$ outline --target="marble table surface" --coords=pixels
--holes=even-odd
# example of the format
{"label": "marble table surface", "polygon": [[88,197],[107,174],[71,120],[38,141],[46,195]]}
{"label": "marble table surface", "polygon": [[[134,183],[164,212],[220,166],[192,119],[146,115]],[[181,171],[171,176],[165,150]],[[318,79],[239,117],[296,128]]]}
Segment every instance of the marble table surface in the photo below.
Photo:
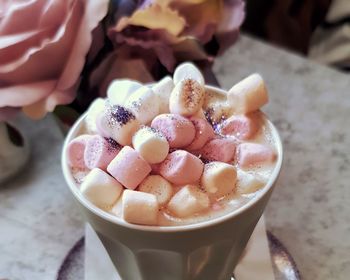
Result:
{"label": "marble table surface", "polygon": [[[214,71],[223,87],[230,88],[233,84],[252,72],[260,72],[266,80],[270,95],[270,103],[264,110],[279,128],[284,143],[285,159],[283,169],[274,193],[266,211],[267,228],[284,243],[294,257],[303,279],[334,280],[346,280],[350,274],[350,127],[346,120],[350,114],[350,76],[309,61],[246,36],[242,36],[239,42],[215,62]],[[31,141],[31,159],[25,170],[6,184],[0,187],[0,279],[22,280],[33,279],[55,279],[60,264],[70,248],[83,235],[84,229],[82,220],[65,185],[60,168],[60,153],[64,137],[51,115],[36,123],[27,120],[20,120]]]}

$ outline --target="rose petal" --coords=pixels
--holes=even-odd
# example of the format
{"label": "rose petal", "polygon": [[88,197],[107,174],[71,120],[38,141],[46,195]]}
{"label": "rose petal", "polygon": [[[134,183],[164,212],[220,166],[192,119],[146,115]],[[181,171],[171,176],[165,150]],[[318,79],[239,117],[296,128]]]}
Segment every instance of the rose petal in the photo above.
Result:
{"label": "rose petal", "polygon": [[92,30],[98,25],[99,21],[103,18],[107,11],[108,5],[108,1],[96,1],[90,0],[85,8],[85,12],[79,28],[78,35],[76,38],[76,42],[72,50],[64,71],[54,90],[45,98],[35,103],[23,108],[23,111],[29,116],[36,119],[44,116],[47,111],[53,111],[57,104],[65,104],[69,103],[74,99],[75,93],[78,84],[76,80],[85,62],[85,58],[90,46],[92,38]]}
{"label": "rose petal", "polygon": [[58,88],[53,89],[47,97],[39,100],[39,101],[24,107],[22,109],[25,114],[33,119],[39,119],[43,117],[44,117],[47,112],[52,112],[58,103],[59,104],[67,104],[71,102],[74,98],[77,87],[76,85],[71,88],[67,90],[62,91],[57,89]]}
{"label": "rose petal", "polygon": [[78,89],[79,81],[77,81],[72,87],[65,90],[61,90],[57,88],[47,97],[45,99],[44,109],[48,112],[52,112],[55,108],[59,104],[63,105],[71,103],[74,100],[77,89]]}
{"label": "rose petal", "polygon": [[72,45],[76,38],[76,34],[78,29],[78,25],[82,17],[84,9],[83,3],[80,1],[75,1],[69,12],[67,13],[65,21],[52,39],[43,41],[41,45],[38,47],[29,48],[26,53],[17,60],[10,63],[11,64],[0,65],[0,80],[6,81],[8,83],[29,83],[33,81],[50,79],[58,77],[62,71],[67,60],[67,47]]}
{"label": "rose petal", "polygon": [[34,35],[35,35],[42,31],[40,30],[34,30],[30,31],[21,33],[14,34],[1,36],[0,45],[0,50],[6,48],[11,47],[11,46],[22,42],[28,40],[28,38],[30,38]]}
{"label": "rose petal", "polygon": [[67,62],[66,63],[65,68],[59,80],[58,87],[60,89],[67,89],[73,86],[77,79],[84,65],[87,53],[91,44],[92,38],[92,30],[94,29],[107,13],[108,6],[109,0],[88,0],[86,4],[84,16],[80,24],[78,32]]}
{"label": "rose petal", "polygon": [[[54,77],[58,77],[63,70],[62,76],[61,76],[59,88],[67,88],[73,85],[78,77],[85,61],[85,58],[91,43],[91,32],[107,11],[107,0],[101,1],[90,0],[86,2],[86,6],[84,17],[82,20],[84,8],[82,1],[75,1],[69,12],[66,16],[66,19],[52,40],[44,41],[40,47],[30,48],[27,53],[12,63],[0,66],[0,80],[5,81],[8,83],[29,82],[35,80],[41,80]],[[67,46],[74,46],[71,51],[67,62]],[[82,23],[78,31],[80,21]],[[50,62],[46,59],[50,56]],[[75,44],[73,42],[80,42]]]}
{"label": "rose petal", "polygon": [[35,46],[39,46],[41,43],[43,37],[47,37],[54,33],[54,29],[47,29],[43,30],[28,31],[28,32],[11,35],[2,36],[0,42],[0,65],[10,64],[11,62],[21,58],[21,57],[30,47]]}
{"label": "rose petal", "polygon": [[[125,43],[131,46],[138,46],[144,49],[149,49],[154,50],[158,58],[168,71],[172,71],[174,69],[176,62],[171,45],[181,41],[178,38],[167,33],[167,31],[163,29],[144,29],[140,30],[139,28],[134,26],[130,26],[122,32],[116,32],[116,30],[112,28],[109,32],[109,35],[112,39],[114,34],[117,43]],[[141,58],[143,56],[141,52],[140,54]]]}
{"label": "rose petal", "polygon": [[166,67],[169,72],[173,71],[177,61],[194,60],[207,60],[207,55],[204,49],[197,39],[189,36],[187,37],[184,36],[178,37],[173,36],[163,29],[141,29],[131,25],[121,32],[117,32],[115,28],[110,29],[108,33],[110,38],[119,44],[124,43],[131,46],[137,46],[141,47],[139,56],[144,56],[142,53],[142,49],[148,49],[153,50],[162,64]]}
{"label": "rose petal", "polygon": [[28,105],[37,101],[45,97],[51,93],[55,86],[56,82],[55,80],[49,80],[47,81],[37,82],[25,84],[21,84],[7,87],[0,88],[0,107],[10,106],[13,107],[18,107]]}
{"label": "rose petal", "polygon": [[181,61],[192,60],[192,61],[199,60],[205,60],[209,59],[202,45],[194,37],[191,37],[187,36],[189,37],[185,37],[178,43],[173,45],[173,50],[175,54],[177,61]]}
{"label": "rose petal", "polygon": [[107,56],[97,68],[93,71],[89,81],[92,88],[98,88],[100,96],[106,96],[106,91],[110,82],[114,79],[123,78],[127,78],[139,81],[143,83],[151,82],[154,80],[150,72],[150,67],[146,65],[145,61],[139,58],[131,59],[128,54],[130,48],[125,51],[121,48]]}
{"label": "rose petal", "polygon": [[224,7],[220,22],[219,23],[217,33],[222,33],[231,31],[239,28],[243,22],[245,17],[245,2],[241,0],[225,0],[224,3]]}
{"label": "rose petal", "polygon": [[37,28],[43,28],[52,27],[54,26],[59,27],[64,20],[65,19],[65,15],[71,4],[71,1],[67,1],[67,0],[64,1],[50,0],[47,4],[43,9],[41,14]]}
{"label": "rose petal", "polygon": [[205,0],[201,1],[172,1],[171,6],[178,10],[180,14],[185,18],[187,24],[185,29],[182,34],[195,37],[199,40],[204,43],[208,42],[212,37],[219,21],[222,13],[223,5],[222,0]]}
{"label": "rose petal", "polygon": [[239,28],[243,22],[245,17],[245,3],[241,0],[225,0],[224,5],[225,3],[225,7],[223,10],[223,14],[216,33],[215,36],[219,44],[219,50],[218,54],[221,54],[230,46],[236,41],[239,35]]}
{"label": "rose petal", "polygon": [[183,17],[181,17],[177,11],[172,9],[166,5],[162,5],[158,3],[153,4],[148,6],[143,9],[136,10],[130,17],[125,17],[121,18],[116,27],[117,32],[122,30],[129,25],[142,26],[151,29],[164,29],[168,31],[171,35],[177,36],[184,28],[186,23]]}
{"label": "rose petal", "polygon": [[142,59],[125,59],[121,57],[114,62],[109,72],[105,78],[105,85],[106,86],[102,85],[102,89],[107,87],[111,80],[121,78],[129,78],[133,80],[139,81],[142,83],[148,83],[154,81],[154,80],[147,67]]}
{"label": "rose petal", "polygon": [[[43,116],[46,111],[52,111],[57,104],[66,104],[73,100],[78,83],[78,79],[85,62],[86,56],[91,44],[92,31],[107,13],[109,0],[97,1],[91,0],[81,1],[69,0],[65,1],[49,0],[36,2],[46,3],[32,14],[29,5],[19,5],[21,8],[10,6],[11,16],[27,13],[37,18],[30,23],[36,22],[37,26],[32,30],[40,30],[35,34],[27,35],[20,38],[14,36],[6,42],[12,50],[5,63],[0,64],[0,106],[24,106],[23,110],[29,115],[36,118]],[[12,19],[8,19],[2,27],[6,27]],[[26,50],[22,55],[18,55],[22,49]],[[0,52],[6,53],[7,49],[2,48]],[[51,34],[43,32],[51,29]],[[4,29],[7,33],[11,29]],[[16,26],[21,30],[22,26]],[[36,34],[43,35],[35,37]]]}
{"label": "rose petal", "polygon": [[[199,4],[209,1],[207,0],[173,0],[179,2],[179,3],[194,4]],[[208,0],[211,1],[212,1],[212,0]],[[215,1],[217,0],[214,0]]]}
{"label": "rose petal", "polygon": [[6,16],[0,22],[0,35],[7,35],[16,33],[20,33],[32,30],[36,28],[38,24],[40,18],[41,12],[47,1],[27,1],[22,3],[17,3],[13,5],[11,4],[8,11],[6,11]]}

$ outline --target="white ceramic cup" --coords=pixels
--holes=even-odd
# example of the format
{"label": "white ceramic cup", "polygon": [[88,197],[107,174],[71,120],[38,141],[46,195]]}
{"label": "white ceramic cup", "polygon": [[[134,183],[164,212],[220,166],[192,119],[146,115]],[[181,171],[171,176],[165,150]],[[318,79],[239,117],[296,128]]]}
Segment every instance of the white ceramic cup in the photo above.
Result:
{"label": "white ceramic cup", "polygon": [[[203,222],[188,225],[167,227],[163,226],[146,226],[130,224],[119,218],[101,210],[88,201],[80,192],[73,178],[67,163],[66,147],[71,140],[79,134],[85,115],[83,115],[71,129],[65,140],[62,156],[62,165],[64,176],[69,187],[87,221],[96,232],[109,255],[119,274],[123,280],[229,280],[246,244],[263,212],[275,185],[282,163],[282,144],[276,128],[268,119],[266,121],[271,130],[276,143],[278,158],[274,169],[266,185],[260,193],[246,204],[231,213]],[[207,86],[207,89],[223,94],[225,93],[218,88]]]}

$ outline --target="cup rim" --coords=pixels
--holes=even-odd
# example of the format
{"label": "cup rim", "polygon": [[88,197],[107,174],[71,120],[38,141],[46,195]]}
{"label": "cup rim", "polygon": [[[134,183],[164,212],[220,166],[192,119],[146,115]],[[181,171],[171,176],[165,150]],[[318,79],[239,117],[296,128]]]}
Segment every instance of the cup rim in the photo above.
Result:
{"label": "cup rim", "polygon": [[[141,231],[164,233],[169,232],[180,232],[191,231],[213,226],[222,223],[239,215],[247,211],[255,205],[261,199],[265,196],[268,191],[272,188],[280,173],[283,159],[283,147],[281,139],[277,129],[264,113],[263,113],[265,120],[270,128],[274,138],[278,154],[276,164],[272,173],[267,183],[261,190],[258,195],[242,206],[229,213],[216,217],[212,219],[192,224],[169,226],[155,226],[131,224],[118,217],[111,214],[97,207],[84,197],[75,183],[69,167],[67,163],[67,150],[66,148],[68,144],[75,136],[81,125],[83,120],[86,116],[87,112],[85,112],[74,124],[69,131],[65,139],[61,156],[61,164],[65,180],[68,185],[70,190],[78,201],[81,204],[91,212],[103,219],[107,221],[129,229]],[[217,92],[221,94],[226,94],[226,92],[218,87],[206,85],[206,89]]]}

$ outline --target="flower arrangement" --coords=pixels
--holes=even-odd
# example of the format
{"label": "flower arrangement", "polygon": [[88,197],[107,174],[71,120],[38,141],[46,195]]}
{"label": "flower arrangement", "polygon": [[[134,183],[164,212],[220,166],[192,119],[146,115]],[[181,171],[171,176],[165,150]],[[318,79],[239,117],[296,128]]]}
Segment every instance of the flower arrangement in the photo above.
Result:
{"label": "flower arrangement", "polygon": [[173,71],[177,64],[185,60],[191,60],[203,69],[208,69],[212,63],[215,56],[219,55],[237,39],[239,28],[244,18],[244,2],[240,0],[75,0],[34,0],[30,1],[12,0],[0,1],[0,121],[7,119],[21,110],[31,118],[37,119],[54,110],[57,105],[70,104],[77,112],[83,112],[95,97],[104,95],[109,83],[115,78],[128,78],[146,82],[156,80]]}

